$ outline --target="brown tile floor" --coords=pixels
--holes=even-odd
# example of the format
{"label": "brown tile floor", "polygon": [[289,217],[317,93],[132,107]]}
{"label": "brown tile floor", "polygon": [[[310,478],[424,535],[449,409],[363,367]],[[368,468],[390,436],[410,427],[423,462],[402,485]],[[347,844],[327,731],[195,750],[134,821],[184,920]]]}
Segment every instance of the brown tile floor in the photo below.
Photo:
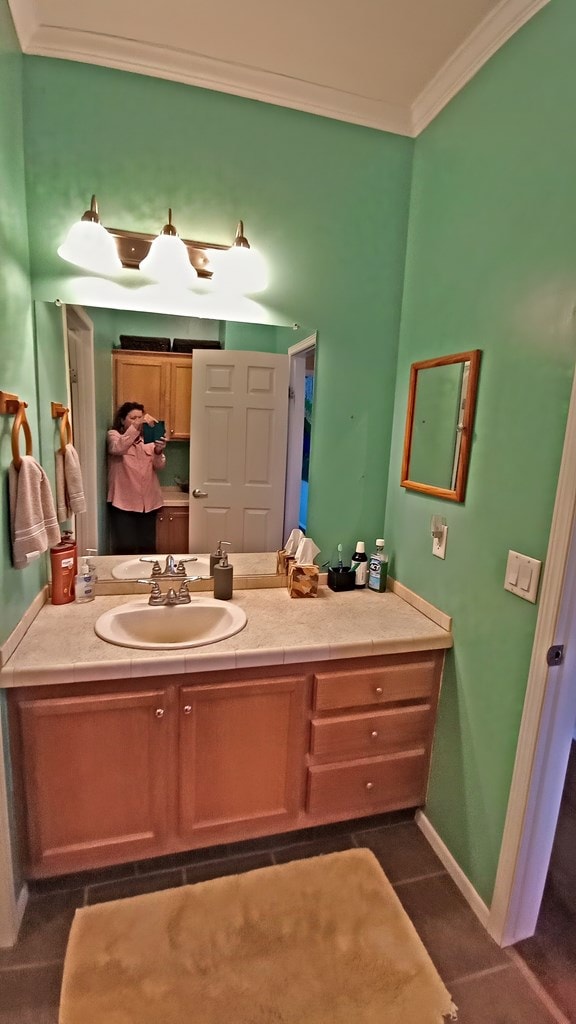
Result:
{"label": "brown tile floor", "polygon": [[490,939],[412,820],[405,815],[393,815],[336,826],[191,853],[38,883],[31,894],[16,948],[0,952],[0,1024],[57,1024],[59,988],[67,939],[74,912],[80,906],[199,881],[287,861],[360,846],[368,847],[375,853],[459,1007],[459,1024],[557,1024],[560,1018],[510,956]]}

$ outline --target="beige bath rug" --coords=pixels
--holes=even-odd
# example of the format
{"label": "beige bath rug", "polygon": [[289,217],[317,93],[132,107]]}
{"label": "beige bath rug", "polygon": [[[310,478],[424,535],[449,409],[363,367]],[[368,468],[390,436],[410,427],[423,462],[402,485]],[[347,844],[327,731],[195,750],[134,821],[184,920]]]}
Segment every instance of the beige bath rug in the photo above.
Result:
{"label": "beige bath rug", "polygon": [[355,849],[81,909],[76,912],[66,954],[59,1024],[442,1024],[443,1019],[456,1019],[453,1003],[403,908],[371,851]]}

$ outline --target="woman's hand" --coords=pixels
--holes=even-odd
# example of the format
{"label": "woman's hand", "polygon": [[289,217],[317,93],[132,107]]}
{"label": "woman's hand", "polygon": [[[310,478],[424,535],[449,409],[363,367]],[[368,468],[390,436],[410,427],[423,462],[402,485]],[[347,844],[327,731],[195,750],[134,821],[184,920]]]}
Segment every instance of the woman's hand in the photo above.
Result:
{"label": "woman's hand", "polygon": [[155,454],[161,454],[165,448],[167,442],[165,436],[162,437],[154,442],[154,450]]}
{"label": "woman's hand", "polygon": [[150,425],[150,426],[154,426],[158,421],[148,413],[144,413],[143,417],[142,418],[142,423],[146,423]]}

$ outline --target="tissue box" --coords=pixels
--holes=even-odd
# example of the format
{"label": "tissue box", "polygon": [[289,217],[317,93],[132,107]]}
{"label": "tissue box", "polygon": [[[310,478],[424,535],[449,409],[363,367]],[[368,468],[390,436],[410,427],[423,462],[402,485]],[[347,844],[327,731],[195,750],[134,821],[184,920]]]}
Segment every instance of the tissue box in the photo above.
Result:
{"label": "tissue box", "polygon": [[291,567],[294,561],[294,555],[288,555],[284,549],[282,549],[277,551],[277,564],[276,573],[282,575],[288,575],[290,567]]}
{"label": "tissue box", "polygon": [[288,590],[291,597],[316,597],[318,592],[319,572],[318,566],[314,565],[291,565],[288,576]]}

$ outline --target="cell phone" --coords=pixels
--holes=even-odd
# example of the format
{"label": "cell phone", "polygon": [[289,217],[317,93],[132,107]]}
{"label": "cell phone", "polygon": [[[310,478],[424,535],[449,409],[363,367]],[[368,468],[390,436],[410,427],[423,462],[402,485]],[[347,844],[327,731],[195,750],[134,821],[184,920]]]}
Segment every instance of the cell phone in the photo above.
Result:
{"label": "cell phone", "polygon": [[145,422],[143,425],[142,436],[144,444],[156,441],[162,438],[165,434],[165,421],[159,421],[152,425]]}

